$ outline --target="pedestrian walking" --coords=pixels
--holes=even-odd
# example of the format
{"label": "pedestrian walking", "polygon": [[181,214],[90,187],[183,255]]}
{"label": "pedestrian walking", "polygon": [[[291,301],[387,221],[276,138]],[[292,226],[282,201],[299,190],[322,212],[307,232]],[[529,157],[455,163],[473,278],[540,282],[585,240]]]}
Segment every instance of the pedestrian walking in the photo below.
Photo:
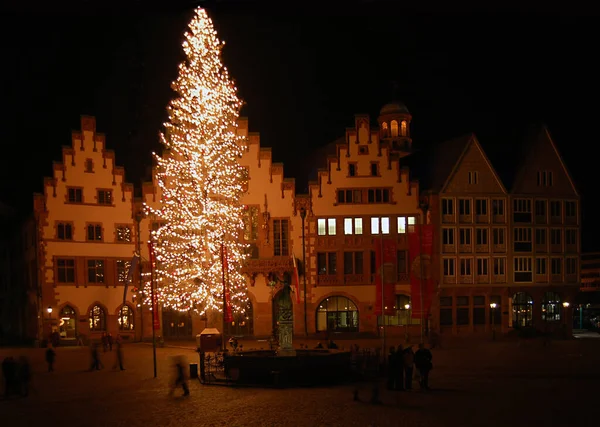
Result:
{"label": "pedestrian walking", "polygon": [[117,365],[119,367],[121,371],[126,370],[123,366],[123,348],[122,341],[120,335],[119,335],[116,340],[116,361],[114,366],[113,369],[117,369]]}
{"label": "pedestrian walking", "polygon": [[54,370],[53,366],[55,361],[56,354],[54,349],[53,348],[52,344],[48,344],[48,348],[47,348],[45,357],[48,365],[48,372],[53,372]]}
{"label": "pedestrian walking", "polygon": [[94,342],[93,342],[90,347],[91,351],[91,365],[89,370],[91,371],[95,370],[99,370],[103,368],[102,362],[101,362],[99,354],[98,343]]}
{"label": "pedestrian walking", "polygon": [[184,392],[182,396],[189,396],[190,393],[188,388],[186,374],[184,366],[185,365],[182,355],[176,358],[174,367],[175,369],[174,382],[173,380],[172,386],[169,393],[169,396],[172,396],[176,388],[181,386]]}

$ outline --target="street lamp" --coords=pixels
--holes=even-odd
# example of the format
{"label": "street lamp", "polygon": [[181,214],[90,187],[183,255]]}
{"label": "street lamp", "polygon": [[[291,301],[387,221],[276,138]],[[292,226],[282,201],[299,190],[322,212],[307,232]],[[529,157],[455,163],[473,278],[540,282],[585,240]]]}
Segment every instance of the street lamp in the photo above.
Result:
{"label": "street lamp", "polygon": [[568,304],[570,303],[566,301],[562,303],[564,310],[563,316],[564,318],[564,338],[567,339],[567,311],[570,304]]}
{"label": "street lamp", "polygon": [[407,313],[408,319],[405,326],[405,340],[407,344],[409,340],[409,333],[408,326],[412,324],[412,318],[411,313],[407,310],[410,310],[411,307],[412,306],[408,303],[404,305],[404,307]]}
{"label": "street lamp", "polygon": [[496,337],[495,322],[495,313],[497,306],[498,305],[494,302],[493,301],[490,305],[492,320],[492,327],[493,339],[494,341]]}
{"label": "street lamp", "polygon": [[46,310],[47,310],[48,316],[49,331],[49,335],[53,334],[52,333],[51,316],[51,314],[53,310],[51,306],[48,306]]}
{"label": "street lamp", "polygon": [[305,336],[308,336],[307,319],[307,295],[306,260],[305,230],[305,221],[307,213],[305,208],[303,206],[300,210],[300,214],[302,222],[302,258],[303,282],[304,304],[304,328]]}

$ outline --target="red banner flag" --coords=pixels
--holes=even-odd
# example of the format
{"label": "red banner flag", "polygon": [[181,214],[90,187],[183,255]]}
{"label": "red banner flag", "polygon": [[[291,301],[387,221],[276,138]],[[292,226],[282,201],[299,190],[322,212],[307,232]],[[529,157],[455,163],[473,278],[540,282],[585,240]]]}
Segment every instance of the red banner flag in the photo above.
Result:
{"label": "red banner flag", "polygon": [[411,298],[412,318],[426,319],[429,313],[433,296],[433,282],[431,272],[431,261],[433,250],[433,225],[415,225],[414,232],[409,233],[410,282],[411,290]]}
{"label": "red banner flag", "polygon": [[[296,294],[296,303],[300,303],[299,281],[299,273],[298,268],[297,261],[295,256],[292,256],[293,263],[293,267],[292,284],[294,291]],[[306,295],[303,297],[306,298]]]}
{"label": "red banner flag", "polygon": [[[376,239],[374,244],[375,248],[376,273],[375,278],[376,292],[375,315],[381,315],[383,311],[386,315],[390,315],[394,314],[395,296],[395,284],[397,281],[397,247],[395,239],[383,239]],[[384,307],[382,311],[382,302]]]}
{"label": "red banner flag", "polygon": [[151,296],[152,310],[153,326],[153,330],[160,330],[159,310],[158,305],[158,298],[154,290],[154,281],[155,259],[154,250],[152,242],[149,242],[148,244],[149,250],[150,266],[151,276],[150,274],[151,286]]}
{"label": "red banner flag", "polygon": [[231,303],[230,298],[230,293],[228,283],[228,262],[227,249],[225,245],[222,245],[222,257],[223,279],[224,297],[225,307],[224,318],[225,322],[232,322],[233,320]]}

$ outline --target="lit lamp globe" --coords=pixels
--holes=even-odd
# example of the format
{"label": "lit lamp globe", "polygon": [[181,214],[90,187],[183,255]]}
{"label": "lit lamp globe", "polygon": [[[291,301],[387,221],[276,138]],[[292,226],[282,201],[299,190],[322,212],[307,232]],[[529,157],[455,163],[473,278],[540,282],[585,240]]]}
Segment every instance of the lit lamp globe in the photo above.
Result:
{"label": "lit lamp globe", "polygon": [[490,307],[491,309],[495,309],[497,306],[497,304],[495,303],[490,303]]}
{"label": "lit lamp globe", "polygon": [[564,308],[568,308],[569,306],[569,302],[563,302],[563,306]]}
{"label": "lit lamp globe", "polygon": [[51,314],[53,310],[51,306],[48,306],[47,310],[48,314]]}
{"label": "lit lamp globe", "polygon": [[407,310],[411,309],[410,308],[410,304],[405,304],[404,308]]}

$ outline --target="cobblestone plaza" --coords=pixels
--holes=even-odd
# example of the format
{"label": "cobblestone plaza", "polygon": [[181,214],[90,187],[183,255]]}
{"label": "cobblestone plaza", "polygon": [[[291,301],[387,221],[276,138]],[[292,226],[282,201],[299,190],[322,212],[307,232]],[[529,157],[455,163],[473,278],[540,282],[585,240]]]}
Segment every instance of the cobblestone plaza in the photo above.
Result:
{"label": "cobblestone plaza", "polygon": [[172,398],[168,396],[171,373],[169,361],[172,356],[185,355],[190,362],[197,362],[197,354],[190,349],[169,347],[157,349],[158,378],[153,378],[151,345],[131,344],[125,347],[125,371],[112,370],[115,353],[102,353],[105,369],[88,373],[89,353],[87,348],[57,348],[56,372],[45,373],[44,349],[0,349],[0,357],[25,355],[29,357],[34,370],[33,391],[29,397],[0,400],[0,424],[7,427],[36,425],[103,426],[409,426],[510,426],[575,425],[587,419],[597,400],[597,391],[600,369],[597,362],[600,348],[600,339],[556,341],[544,346],[541,341],[481,343],[475,345],[449,345],[434,352],[434,368],[431,379],[432,392],[390,392],[382,390],[382,405],[369,405],[370,389],[365,383],[360,390],[361,403],[352,400],[353,385],[292,389],[238,388],[202,385],[196,380],[190,381],[191,397],[183,398],[179,389]]}

